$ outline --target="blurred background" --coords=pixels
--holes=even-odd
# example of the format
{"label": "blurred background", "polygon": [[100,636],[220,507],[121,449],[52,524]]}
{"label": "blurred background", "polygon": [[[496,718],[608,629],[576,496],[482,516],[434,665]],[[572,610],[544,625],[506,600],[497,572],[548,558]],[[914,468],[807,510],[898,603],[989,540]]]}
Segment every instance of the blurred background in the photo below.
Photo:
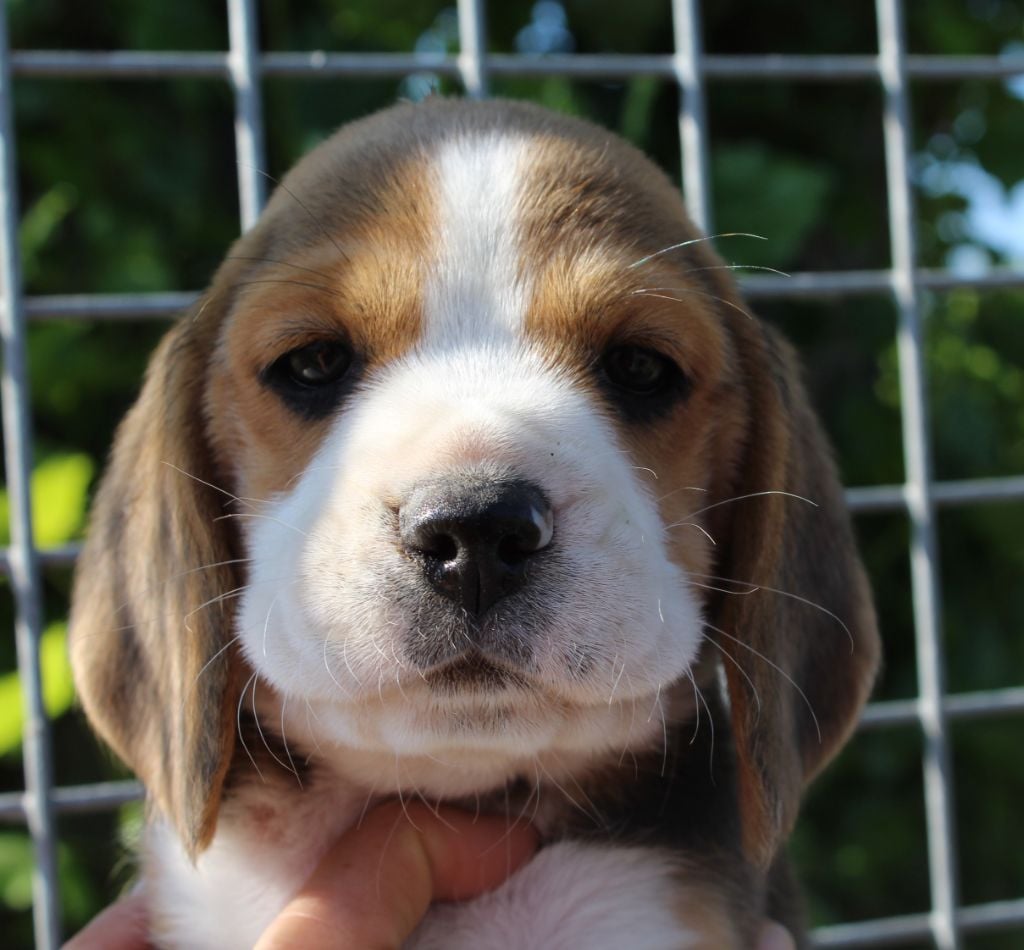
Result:
{"label": "blurred background", "polygon": [[[222,79],[69,79],[23,76],[14,81],[24,283],[28,295],[200,290],[239,229],[232,93]],[[718,248],[732,262],[798,272],[887,269],[890,263],[880,86],[871,78],[843,82],[767,81],[757,76],[707,84],[714,229],[755,232],[768,240],[732,239]],[[862,732],[813,788],[793,848],[815,925],[925,912],[930,908],[919,727],[910,725]],[[1024,260],[1024,79],[915,80],[911,87],[913,173],[920,265],[971,278]],[[33,320],[28,331],[35,452],[33,513],[39,546],[62,546],[81,537],[87,505],[116,423],[136,394],[148,354],[167,324],[155,319],[79,321]],[[1019,289],[956,289],[926,293],[926,367],[936,479],[957,480],[1024,474],[1024,293]],[[894,304],[885,289],[820,300],[757,300],[758,313],[782,327],[804,353],[809,383],[850,487],[897,484],[904,480]],[[939,516],[944,647],[950,693],[1024,685],[1024,502],[943,506]],[[951,729],[962,902],[973,904],[1024,897],[1024,716],[953,723]],[[16,50],[225,50],[229,41],[225,5],[207,0],[103,0],[7,0],[11,46]],[[260,42],[266,51],[458,52],[457,13],[446,0],[260,0]],[[669,0],[504,0],[488,4],[488,47],[493,53],[671,53],[673,33]],[[765,0],[755,3],[704,3],[703,43],[708,53],[873,54],[878,43],[873,3],[809,4]],[[460,91],[456,82],[425,72],[401,78],[266,78],[263,83],[269,173],[276,176],[341,123],[402,98]],[[638,77],[616,82],[492,77],[491,92],[590,117],[634,142],[679,179],[678,86],[669,78]],[[885,668],[876,699],[910,699],[917,691],[906,513],[898,510],[859,515],[856,525],[875,588],[885,643]],[[123,888],[133,872],[125,841],[139,821],[139,805],[60,820],[59,860],[65,933],[73,932]],[[44,693],[54,724],[55,779],[62,787],[123,775],[96,743],[77,710],[64,652],[70,567],[45,570]],[[905,4],[910,53],[1012,55],[1024,53],[1024,0],[932,0]],[[0,942],[9,947],[31,947],[31,845],[21,825],[0,825]],[[22,789],[21,708],[13,636],[0,635],[0,792]],[[1024,947],[1023,929],[967,938],[976,949]],[[0,627],[12,630],[14,609],[8,583],[1,580]],[[0,542],[7,543],[7,495],[0,493]]]}

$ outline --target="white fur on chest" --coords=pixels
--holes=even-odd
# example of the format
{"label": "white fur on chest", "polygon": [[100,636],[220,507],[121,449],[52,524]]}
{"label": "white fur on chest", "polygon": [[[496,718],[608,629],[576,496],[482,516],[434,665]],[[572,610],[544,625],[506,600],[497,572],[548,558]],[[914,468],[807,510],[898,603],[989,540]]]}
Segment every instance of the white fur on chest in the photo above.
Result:
{"label": "white fur on chest", "polygon": [[143,883],[151,905],[153,937],[158,946],[193,950],[250,948],[312,872],[330,844],[357,821],[366,804],[366,794],[351,791],[308,794],[285,792],[277,782],[267,785],[251,784],[223,809],[213,842],[192,865],[171,828],[161,821],[147,828],[144,856]]}
{"label": "white fur on chest", "polygon": [[563,841],[546,848],[496,890],[464,905],[435,905],[406,947],[416,950],[616,950],[683,950],[700,946],[700,938],[688,929],[676,912],[681,888],[678,869],[668,855],[649,848],[624,848]]}
{"label": "white fur on chest", "polygon": [[[528,948],[606,950],[678,950],[699,945],[678,916],[682,886],[678,868],[669,855],[653,849],[564,842],[551,844],[495,891],[465,904],[435,905],[406,946],[415,950],[524,950]],[[170,829],[161,824],[152,825],[147,836],[145,884],[152,908],[155,941],[162,947],[218,950],[249,949],[310,874],[329,843],[357,820],[365,804],[364,795],[277,795],[257,789],[245,801],[246,822],[224,820],[212,844],[192,867]]]}

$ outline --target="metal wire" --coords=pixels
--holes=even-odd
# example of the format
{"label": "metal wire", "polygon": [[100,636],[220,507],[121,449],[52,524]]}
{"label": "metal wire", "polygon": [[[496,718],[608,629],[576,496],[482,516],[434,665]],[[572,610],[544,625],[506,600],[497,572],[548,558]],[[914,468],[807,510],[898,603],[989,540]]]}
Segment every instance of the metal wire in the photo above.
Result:
{"label": "metal wire", "polygon": [[2,387],[5,460],[11,515],[11,545],[0,553],[0,571],[11,580],[17,609],[16,637],[25,708],[25,792],[0,794],[0,822],[26,823],[35,846],[34,925],[38,947],[58,947],[60,940],[55,815],[115,808],[141,796],[135,781],[55,788],[51,774],[49,730],[41,699],[38,649],[41,612],[39,567],[72,564],[79,546],[39,551],[32,541],[30,494],[31,440],[25,354],[25,320],[80,319],[91,320],[168,319],[193,303],[195,292],[23,297],[18,263],[15,146],[11,117],[11,77],[163,80],[187,76],[227,82],[233,91],[241,229],[252,227],[266,199],[261,78],[396,77],[427,71],[459,80],[470,96],[485,96],[493,76],[560,76],[594,80],[652,76],[675,82],[680,90],[679,126],[684,188],[693,218],[706,230],[712,227],[706,87],[708,81],[878,82],[882,88],[892,264],[887,270],[746,277],[742,284],[748,298],[844,298],[862,295],[892,295],[898,311],[898,347],[906,481],[902,484],[850,488],[846,500],[856,513],[903,511],[911,521],[911,574],[919,679],[917,699],[873,703],[863,715],[861,730],[919,726],[925,737],[924,772],[932,907],[929,913],[832,926],[817,930],[814,941],[821,947],[871,947],[931,939],[941,949],[960,947],[960,936],[1024,926],[1024,898],[963,908],[958,901],[948,722],[1024,714],[1024,687],[955,695],[944,693],[935,508],[1024,499],[1024,476],[934,483],[931,470],[921,328],[921,291],[967,287],[988,290],[1024,288],[1024,271],[1003,269],[970,278],[916,267],[910,153],[909,80],[1005,79],[1024,75],[1024,53],[1001,56],[908,55],[902,22],[902,0],[876,0],[879,55],[721,55],[702,52],[699,0],[672,0],[675,53],[666,55],[574,54],[535,56],[488,53],[484,0],[458,0],[459,53],[260,52],[255,0],[228,0],[229,50],[221,52],[7,50],[5,9],[0,5],[0,317],[4,354]]}
{"label": "metal wire", "polygon": [[3,300],[0,328],[3,345],[2,404],[5,469],[10,505],[9,575],[16,605],[15,637],[24,713],[22,752],[25,781],[24,809],[26,822],[32,839],[35,859],[32,880],[34,926],[38,947],[50,949],[60,944],[59,899],[57,881],[56,831],[50,795],[53,789],[49,724],[43,703],[39,650],[42,616],[41,586],[37,553],[33,540],[30,485],[32,457],[26,347],[18,243],[17,181],[13,116],[13,99],[7,54],[6,7],[0,3],[0,205],[0,294]]}
{"label": "metal wire", "polygon": [[958,950],[960,943],[956,914],[957,896],[956,830],[953,815],[953,782],[951,756],[942,703],[944,688],[944,668],[941,644],[941,599],[938,575],[938,542],[934,512],[921,311],[918,288],[914,279],[916,220],[910,176],[911,131],[905,63],[905,38],[901,0],[877,0],[877,15],[884,104],[883,122],[889,202],[889,222],[894,281],[893,292],[899,313],[897,341],[906,481],[906,501],[911,527],[911,576],[919,692],[919,716],[924,738],[924,783],[932,909],[930,930],[938,950]]}

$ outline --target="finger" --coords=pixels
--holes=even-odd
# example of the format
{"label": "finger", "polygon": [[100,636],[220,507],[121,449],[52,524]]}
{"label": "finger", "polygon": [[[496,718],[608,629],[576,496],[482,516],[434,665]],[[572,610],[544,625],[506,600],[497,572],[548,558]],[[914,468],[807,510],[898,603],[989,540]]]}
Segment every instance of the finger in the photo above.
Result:
{"label": "finger", "polygon": [[782,926],[774,922],[767,922],[762,926],[757,945],[757,950],[795,950],[795,943],[790,933]]}
{"label": "finger", "polygon": [[306,950],[350,947],[371,950],[399,947],[419,923],[433,900],[465,900],[496,887],[531,856],[537,845],[535,832],[527,826],[510,827],[505,819],[475,816],[445,807],[436,813],[425,807],[390,803],[370,812],[360,827],[348,832],[334,845],[301,890],[259,940],[257,950],[281,950],[300,945]]}
{"label": "finger", "polygon": [[63,950],[145,950],[150,946],[147,935],[148,925],[147,907],[140,891],[119,900],[103,911],[65,944]]}

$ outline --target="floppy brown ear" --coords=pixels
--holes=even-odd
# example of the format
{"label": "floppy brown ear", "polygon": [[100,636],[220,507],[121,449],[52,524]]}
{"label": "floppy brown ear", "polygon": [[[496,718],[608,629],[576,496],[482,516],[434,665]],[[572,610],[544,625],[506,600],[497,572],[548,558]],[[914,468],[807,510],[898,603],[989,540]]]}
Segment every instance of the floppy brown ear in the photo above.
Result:
{"label": "floppy brown ear", "polygon": [[70,648],[78,692],[95,729],[143,780],[149,795],[174,825],[193,858],[212,838],[222,786],[233,746],[233,708],[238,695],[237,664],[228,645],[232,635],[230,602],[215,600],[238,586],[234,547],[224,512],[224,496],[199,481],[222,485],[208,451],[202,406],[213,319],[206,313],[201,324],[188,315],[166,336],[152,360],[140,398],[119,428],[109,466],[95,499],[89,537],[77,568],[70,625]]}
{"label": "floppy brown ear", "polygon": [[788,345],[760,322],[740,315],[733,323],[747,392],[746,447],[734,486],[735,496],[782,491],[810,500],[813,504],[787,495],[770,494],[722,506],[729,551],[719,569],[721,575],[762,589],[720,596],[713,621],[717,643],[730,659],[724,661],[736,747],[744,850],[755,863],[766,867],[793,826],[804,786],[827,763],[851,731],[871,688],[878,661],[879,643],[870,589],[857,553],[834,461],[801,383],[796,361]]}

